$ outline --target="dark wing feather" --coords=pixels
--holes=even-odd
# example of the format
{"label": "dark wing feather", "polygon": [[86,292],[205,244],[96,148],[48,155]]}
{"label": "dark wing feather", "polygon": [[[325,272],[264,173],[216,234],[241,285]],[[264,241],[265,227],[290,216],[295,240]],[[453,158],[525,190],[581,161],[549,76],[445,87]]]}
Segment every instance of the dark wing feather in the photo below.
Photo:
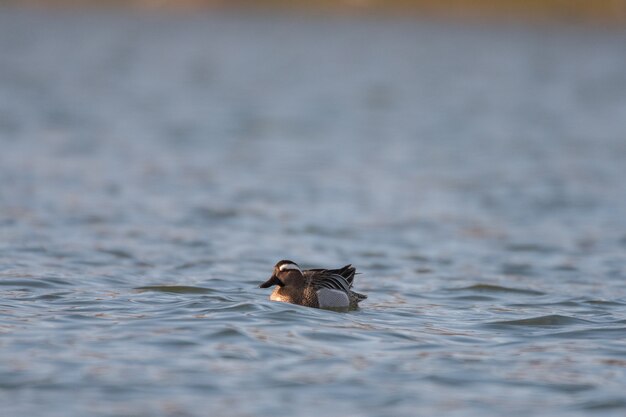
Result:
{"label": "dark wing feather", "polygon": [[335,269],[313,269],[307,270],[312,272],[323,273],[335,275],[339,275],[346,280],[350,288],[352,287],[355,274],[357,270],[351,265],[349,264],[341,268]]}
{"label": "dark wing feather", "polygon": [[304,275],[309,279],[312,286],[317,289],[324,288],[340,290],[350,294],[350,283],[344,276],[334,273],[335,270],[304,270]]}

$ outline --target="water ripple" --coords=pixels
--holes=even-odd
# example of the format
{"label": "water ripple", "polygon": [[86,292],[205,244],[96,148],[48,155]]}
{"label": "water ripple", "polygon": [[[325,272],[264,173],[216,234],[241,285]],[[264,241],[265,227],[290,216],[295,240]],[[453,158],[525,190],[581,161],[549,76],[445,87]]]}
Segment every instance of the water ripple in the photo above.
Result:
{"label": "water ripple", "polygon": [[149,291],[168,293],[179,294],[206,294],[216,292],[213,290],[208,288],[196,287],[192,286],[172,285],[157,285],[153,286],[145,286],[133,288],[139,293]]}
{"label": "water ripple", "polygon": [[[622,32],[554,27],[549,30],[445,24],[401,19],[303,18],[285,15],[193,14],[53,13],[0,9],[0,288],[0,414],[4,417],[248,416],[303,417],[323,415],[370,416],[625,416],[626,348],[625,235],[626,225],[625,58]],[[268,278],[275,262],[288,257],[310,267],[337,267],[352,262],[359,270],[354,289],[370,296],[356,311],[336,312],[272,302],[258,284]]]}
{"label": "water ripple", "polygon": [[577,324],[585,324],[590,323],[589,321],[569,316],[555,315],[547,315],[543,316],[530,318],[506,321],[499,321],[490,323],[488,324],[497,325],[522,326],[565,326]]}
{"label": "water ripple", "polygon": [[457,288],[449,288],[448,291],[466,291],[484,293],[505,293],[518,294],[538,296],[541,295],[545,295],[545,293],[535,290],[520,288],[513,288],[490,284],[475,284],[467,287]]}

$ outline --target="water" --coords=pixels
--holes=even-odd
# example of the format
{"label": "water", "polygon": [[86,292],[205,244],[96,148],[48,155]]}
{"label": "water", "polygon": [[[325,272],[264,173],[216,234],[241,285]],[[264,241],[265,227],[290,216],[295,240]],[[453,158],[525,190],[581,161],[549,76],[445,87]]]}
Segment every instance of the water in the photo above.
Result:
{"label": "water", "polygon": [[[111,13],[23,12],[4,10],[0,14],[0,395],[3,416],[303,416],[336,415],[385,416],[445,415],[452,416],[625,415],[626,405],[626,74],[625,33],[598,29],[485,27],[400,20],[231,15],[127,15]],[[340,313],[269,302],[269,291],[257,288],[284,257],[306,266],[357,265],[356,290],[370,295],[359,311]]]}

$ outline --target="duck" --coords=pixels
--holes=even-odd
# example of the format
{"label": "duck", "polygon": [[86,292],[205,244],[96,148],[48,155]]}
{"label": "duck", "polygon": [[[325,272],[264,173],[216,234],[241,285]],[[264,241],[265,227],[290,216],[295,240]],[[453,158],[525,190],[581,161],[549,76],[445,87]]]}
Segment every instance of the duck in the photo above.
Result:
{"label": "duck", "polygon": [[274,267],[271,277],[259,286],[262,288],[276,287],[270,296],[270,300],[295,304],[309,307],[325,309],[357,309],[359,303],[367,298],[367,295],[358,293],[351,290],[356,270],[353,266],[349,264],[337,269],[311,269],[303,270],[294,262],[290,260],[280,260]]}

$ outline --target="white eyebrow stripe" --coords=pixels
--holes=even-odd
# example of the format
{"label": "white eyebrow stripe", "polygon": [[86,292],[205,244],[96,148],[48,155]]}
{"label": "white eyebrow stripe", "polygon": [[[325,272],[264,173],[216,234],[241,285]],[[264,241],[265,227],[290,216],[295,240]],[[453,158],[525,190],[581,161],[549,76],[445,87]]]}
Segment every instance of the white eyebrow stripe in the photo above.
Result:
{"label": "white eyebrow stripe", "polygon": [[288,263],[280,266],[279,269],[280,271],[289,270],[297,270],[301,272],[300,268],[297,265]]}

